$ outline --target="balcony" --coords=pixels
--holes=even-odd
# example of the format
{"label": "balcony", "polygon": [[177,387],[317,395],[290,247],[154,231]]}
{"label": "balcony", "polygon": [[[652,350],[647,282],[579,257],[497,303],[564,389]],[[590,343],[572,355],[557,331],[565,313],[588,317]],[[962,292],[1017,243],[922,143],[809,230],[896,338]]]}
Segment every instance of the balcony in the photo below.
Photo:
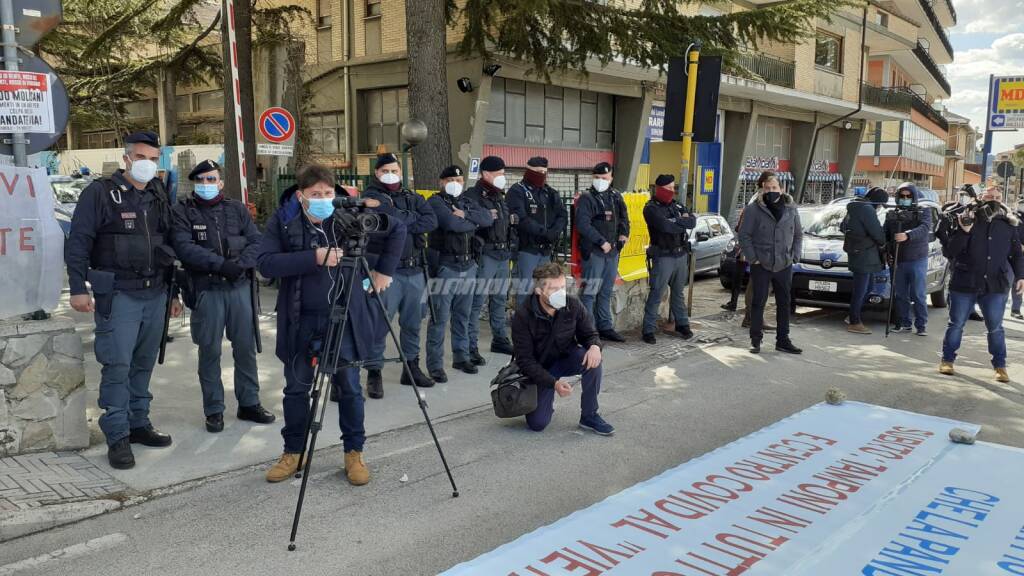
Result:
{"label": "balcony", "polygon": [[843,84],[844,76],[819,67],[815,69],[815,93],[824,96],[839,99],[843,99]]}
{"label": "balcony", "polygon": [[759,79],[768,84],[789,88],[795,88],[795,64],[769,55],[754,53],[743,53],[737,57],[736,62]]}
{"label": "balcony", "polygon": [[911,98],[911,108],[928,118],[944,130],[948,131],[949,127],[947,119],[941,115],[941,113],[933,107],[921,97],[909,90],[903,89]]}
{"label": "balcony", "polygon": [[912,96],[900,89],[884,88],[877,87],[866,83],[862,83],[861,89],[863,104],[903,113],[909,113],[912,107]]}
{"label": "balcony", "polygon": [[952,0],[933,0],[932,5],[940,19],[946,18],[950,22],[947,26],[951,27],[957,25],[957,14],[952,2]]}
{"label": "balcony", "polygon": [[[950,41],[937,15],[931,5],[931,0],[917,0],[920,6],[928,18],[939,39],[947,51],[948,54],[952,56],[954,52]],[[942,2],[947,0],[938,0]]]}
{"label": "balcony", "polygon": [[925,48],[918,42],[917,46],[913,50],[913,52],[933,77],[944,90],[946,94],[951,94],[951,88],[949,83],[938,64],[936,64],[934,60]]}

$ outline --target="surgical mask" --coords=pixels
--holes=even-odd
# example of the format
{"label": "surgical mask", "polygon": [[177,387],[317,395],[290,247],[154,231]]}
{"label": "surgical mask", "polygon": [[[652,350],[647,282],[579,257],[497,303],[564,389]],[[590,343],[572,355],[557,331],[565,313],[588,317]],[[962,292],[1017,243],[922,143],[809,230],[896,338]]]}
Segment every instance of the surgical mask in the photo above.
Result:
{"label": "surgical mask", "polygon": [[898,198],[897,201],[897,205],[903,207],[907,207],[912,206],[913,202],[913,198]]}
{"label": "surgical mask", "polygon": [[453,197],[459,197],[462,193],[463,189],[463,185],[456,181],[451,181],[445,184],[445,192],[449,195]]}
{"label": "surgical mask", "polygon": [[960,195],[959,198],[958,202],[961,206],[965,206],[970,204],[973,200],[974,199],[970,196],[965,194],[966,195]]}
{"label": "surgical mask", "polygon": [[197,196],[205,200],[211,200],[215,198],[220,194],[220,190],[218,184],[195,184],[195,192]]}
{"label": "surgical mask", "polygon": [[152,180],[155,176],[158,168],[156,162],[148,159],[133,160],[130,169],[130,175],[134,181],[145,184]]}
{"label": "surgical mask", "polygon": [[567,298],[567,292],[565,288],[553,292],[548,298],[549,304],[552,308],[558,310],[563,308],[566,306]]}
{"label": "surgical mask", "polygon": [[320,199],[314,198],[307,199],[308,204],[308,208],[307,208],[309,215],[321,221],[326,219],[332,215],[334,211],[333,199],[327,198]]}
{"label": "surgical mask", "polygon": [[492,183],[492,185],[496,188],[503,190],[505,189],[507,183],[507,179],[504,175],[500,175],[495,177]]}
{"label": "surgical mask", "polygon": [[603,192],[607,190],[610,185],[610,181],[603,179],[596,178],[592,180],[592,185],[594,189],[598,192]]}
{"label": "surgical mask", "polygon": [[386,185],[392,185],[397,184],[401,182],[401,177],[397,174],[389,172],[380,176],[379,180]]}

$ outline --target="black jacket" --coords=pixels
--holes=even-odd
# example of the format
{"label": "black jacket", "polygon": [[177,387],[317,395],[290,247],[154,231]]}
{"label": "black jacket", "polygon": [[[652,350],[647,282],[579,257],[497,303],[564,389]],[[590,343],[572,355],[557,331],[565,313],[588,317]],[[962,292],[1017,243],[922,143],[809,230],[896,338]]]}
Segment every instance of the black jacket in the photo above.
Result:
{"label": "black jacket", "polygon": [[943,254],[951,261],[953,272],[949,287],[951,291],[980,294],[1006,292],[1011,288],[1005,272],[1012,269],[1015,280],[1024,279],[1024,255],[1022,251],[1017,217],[1004,208],[990,219],[983,217],[980,210],[974,225],[968,234],[958,227],[952,231],[943,245]]}
{"label": "black jacket", "polygon": [[[234,199],[225,198],[213,206],[203,204],[192,196],[175,205],[172,212],[174,219],[174,249],[186,271],[196,277],[219,276],[224,260],[234,260],[242,269],[255,268],[261,235],[245,205]],[[235,284],[249,282],[248,277],[242,276]]]}
{"label": "black jacket", "polygon": [[875,204],[864,200],[854,200],[847,205],[847,216],[845,224],[845,231],[844,249],[847,253],[850,271],[856,273],[870,273],[883,271],[882,251],[885,245],[885,235],[881,224],[878,219]]}
{"label": "black jacket", "polygon": [[620,236],[630,236],[630,225],[628,211],[621,193],[612,187],[603,192],[597,192],[592,186],[578,198],[574,220],[578,235],[578,244],[581,254],[586,258],[592,253],[602,254],[601,247],[606,241],[614,247]]}
{"label": "black jacket", "polygon": [[643,214],[650,236],[650,244],[649,253],[654,257],[665,255],[678,255],[689,251],[689,231],[696,226],[697,220],[695,216],[687,211],[685,207],[674,201],[664,204],[652,198],[644,207]]}
{"label": "black jacket", "polygon": [[477,244],[482,254],[497,260],[509,260],[517,245],[516,229],[512,226],[511,219],[512,212],[505,194],[501,192],[491,193],[479,181],[475,186],[468,188],[463,194],[467,200],[471,200],[480,208],[490,213],[492,220],[491,225],[478,227],[475,232]]}
{"label": "black jacket", "polygon": [[510,187],[506,197],[509,210],[516,216],[519,245],[519,249],[530,253],[550,255],[553,246],[566,230],[568,219],[567,211],[558,192],[546,184],[540,189],[532,187],[524,180]]}
{"label": "black jacket", "polygon": [[556,311],[554,316],[548,315],[541,306],[538,295],[532,294],[517,310],[511,322],[511,330],[515,360],[523,374],[529,377],[535,385],[551,388],[557,380],[546,370],[556,361],[567,356],[571,350],[577,346],[588,348],[593,345],[600,345],[600,339],[587,311],[576,297],[568,296],[566,308]]}
{"label": "black jacket", "polygon": [[[394,192],[389,191],[375,178],[363,193],[362,197],[375,199],[381,202],[382,209],[390,218],[400,220],[405,226],[407,234],[398,269],[419,273],[421,251],[426,245],[426,234],[436,229],[438,224],[437,216],[427,203],[426,199],[418,193],[405,189]],[[385,237],[377,235],[370,238],[367,251],[376,254],[384,250]]]}

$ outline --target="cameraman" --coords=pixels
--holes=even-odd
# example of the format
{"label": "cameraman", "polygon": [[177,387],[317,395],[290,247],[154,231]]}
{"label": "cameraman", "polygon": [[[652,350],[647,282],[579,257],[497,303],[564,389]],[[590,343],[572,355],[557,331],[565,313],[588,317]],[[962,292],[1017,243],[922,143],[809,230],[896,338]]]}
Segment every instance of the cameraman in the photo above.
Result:
{"label": "cameraman", "polygon": [[[997,382],[1010,382],[1006,369],[1006,345],[1002,323],[1008,292],[1011,288],[1018,293],[1024,292],[1024,261],[1018,229],[1019,220],[1002,202],[1002,191],[997,187],[989,187],[981,197],[983,205],[975,211],[973,222],[966,214],[960,215],[960,225],[943,244],[943,254],[952,261],[953,273],[949,288],[949,322],[944,338],[939,373],[953,376],[956,356],[961,343],[963,328],[976,302],[980,305],[988,334],[988,347]],[[1011,271],[1014,281],[1011,285],[1008,275]]]}
{"label": "cameraman", "polygon": [[853,288],[850,305],[848,331],[857,334],[871,334],[870,330],[862,322],[861,311],[867,297],[872,275],[884,269],[883,253],[885,246],[885,236],[878,218],[878,210],[884,210],[888,200],[887,191],[873,186],[864,197],[857,198],[848,204],[846,221],[844,228],[845,235],[844,248],[848,256],[849,267],[853,275]]}
{"label": "cameraman", "polygon": [[[310,406],[310,391],[314,377],[314,364],[328,354],[326,338],[331,320],[332,303],[330,296],[340,282],[344,289],[339,298],[348,298],[347,320],[340,344],[340,361],[344,363],[373,359],[376,331],[387,329],[378,304],[371,301],[370,289],[380,294],[389,286],[405,245],[406,228],[400,221],[391,219],[389,231],[369,234],[387,236],[368,279],[358,269],[352,278],[342,277],[341,265],[345,238],[335,215],[335,180],[330,168],[313,164],[299,170],[296,185],[282,193],[279,208],[267,223],[257,259],[259,272],[265,277],[281,279],[276,308],[278,316],[276,354],[284,365],[284,454],[266,473],[267,482],[279,482],[293,475],[300,465],[299,454],[303,449]],[[352,485],[365,485],[371,478],[361,456],[365,439],[363,398],[357,367],[348,367],[331,376],[331,384],[339,390],[339,424],[342,432],[346,476]]]}
{"label": "cameraman", "polygon": [[932,231],[931,211],[921,209],[918,205],[920,194],[914,183],[906,182],[898,187],[896,193],[896,209],[887,214],[884,228],[887,241],[894,256],[893,298],[895,298],[896,314],[894,332],[912,331],[911,312],[911,302],[913,303],[914,325],[918,336],[926,336],[928,314],[925,290],[926,284],[930,235]]}

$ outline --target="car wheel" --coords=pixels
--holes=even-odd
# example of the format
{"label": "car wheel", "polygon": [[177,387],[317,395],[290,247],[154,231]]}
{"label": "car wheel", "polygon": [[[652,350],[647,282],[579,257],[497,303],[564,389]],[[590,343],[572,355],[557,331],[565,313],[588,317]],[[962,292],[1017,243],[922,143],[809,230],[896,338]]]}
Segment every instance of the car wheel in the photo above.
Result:
{"label": "car wheel", "polygon": [[730,275],[725,274],[720,267],[717,272],[721,284],[723,288],[728,289],[732,289],[732,283]]}
{"label": "car wheel", "polygon": [[931,303],[934,308],[946,308],[948,305],[948,299],[947,295],[948,285],[945,281],[940,289],[930,294]]}

